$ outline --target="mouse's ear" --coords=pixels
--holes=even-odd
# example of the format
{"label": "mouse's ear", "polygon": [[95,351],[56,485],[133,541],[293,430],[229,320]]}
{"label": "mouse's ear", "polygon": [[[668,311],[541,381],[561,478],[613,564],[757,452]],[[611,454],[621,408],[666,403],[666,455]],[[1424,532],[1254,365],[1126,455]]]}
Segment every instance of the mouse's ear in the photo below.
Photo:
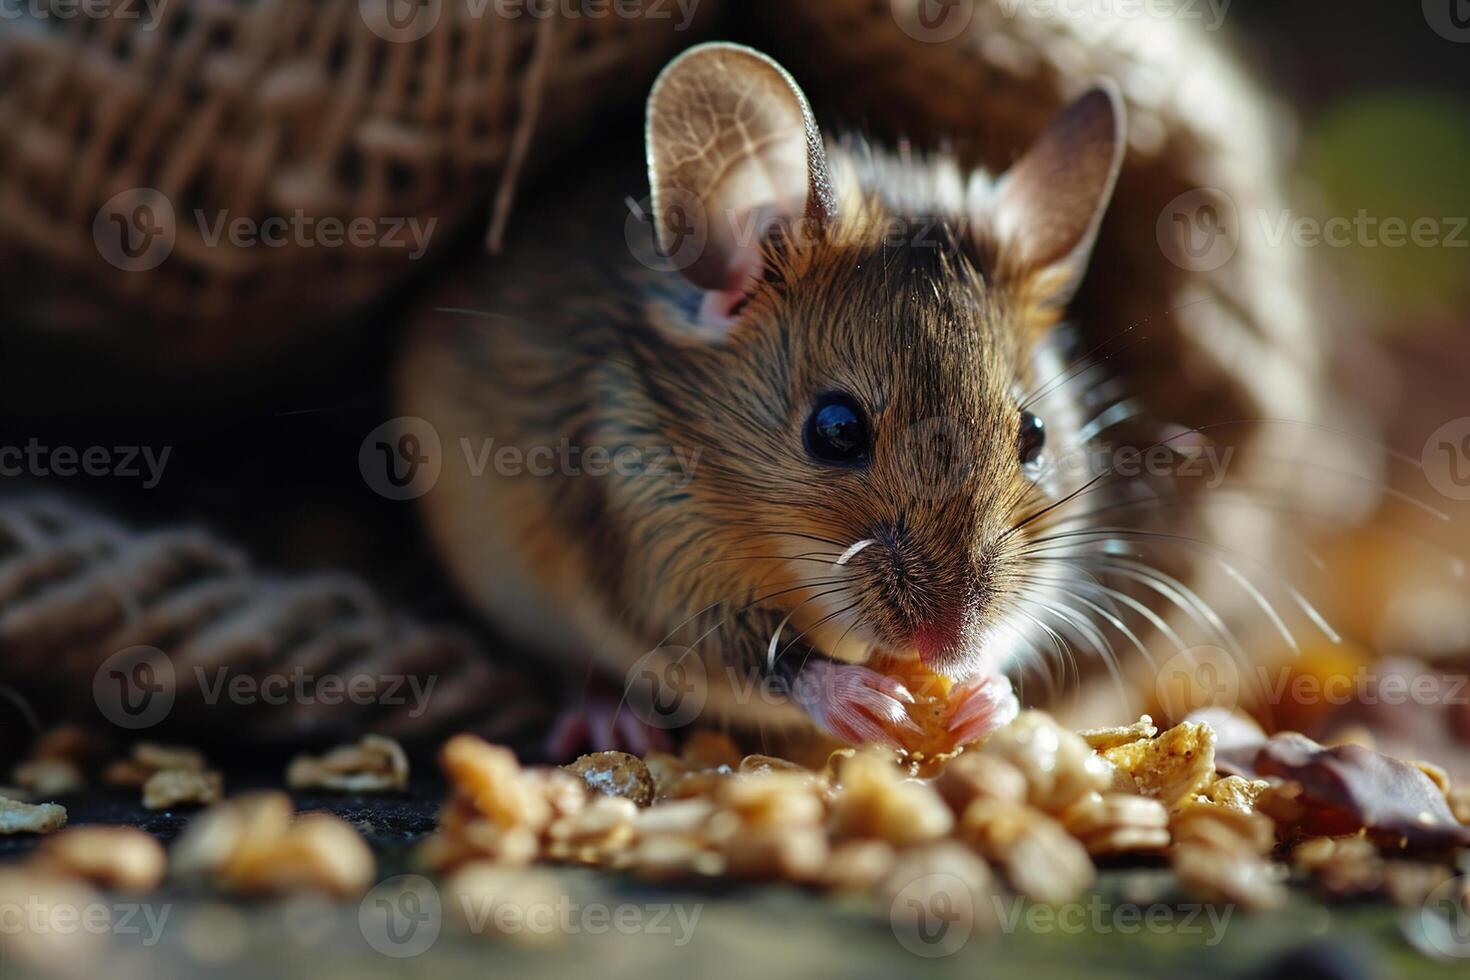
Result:
{"label": "mouse's ear", "polygon": [[[752,49],[728,43],[708,43],[692,48],[670,62],[655,82],[647,106],[646,136],[651,202],[658,244],[664,253],[673,257],[690,280],[709,291],[726,292],[740,289],[751,275],[758,274],[759,236],[755,231],[768,220],[802,221],[802,233],[818,234],[835,213],[835,202],[821,136],[807,99],[787,72],[772,59]],[[688,245],[692,226],[703,238],[692,255],[678,255]]]}
{"label": "mouse's ear", "polygon": [[1013,284],[1023,284],[1027,296],[1042,307],[1055,310],[1070,301],[1083,275],[1120,171],[1126,146],[1124,104],[1115,86],[1106,82],[1084,94],[1057,116],[1038,140],[995,185],[987,223],[998,245],[996,277]]}

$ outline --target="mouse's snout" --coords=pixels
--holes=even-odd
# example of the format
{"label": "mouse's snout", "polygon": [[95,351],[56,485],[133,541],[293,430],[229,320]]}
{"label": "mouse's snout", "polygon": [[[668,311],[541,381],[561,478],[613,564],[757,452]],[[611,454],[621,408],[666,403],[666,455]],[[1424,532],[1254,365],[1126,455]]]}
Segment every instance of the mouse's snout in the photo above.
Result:
{"label": "mouse's snout", "polygon": [[985,604],[994,591],[990,561],[963,536],[937,535],[932,541],[902,529],[881,529],[875,537],[878,546],[865,551],[867,571],[872,581],[873,602],[867,604],[874,634],[895,652],[914,652],[931,668],[945,674],[971,661],[978,647]]}

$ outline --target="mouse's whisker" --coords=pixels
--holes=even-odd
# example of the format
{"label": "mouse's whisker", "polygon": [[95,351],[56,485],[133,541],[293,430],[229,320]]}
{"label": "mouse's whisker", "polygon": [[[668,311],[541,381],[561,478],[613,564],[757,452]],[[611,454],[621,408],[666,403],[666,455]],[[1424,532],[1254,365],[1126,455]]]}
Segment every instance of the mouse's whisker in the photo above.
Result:
{"label": "mouse's whisker", "polygon": [[855,543],[845,550],[832,564],[836,566],[844,566],[854,557],[865,549],[877,543],[877,539],[871,538],[867,538]]}
{"label": "mouse's whisker", "polygon": [[[1140,561],[1115,555],[1080,555],[1069,558],[1043,559],[1074,564],[1086,564],[1101,568],[1109,574],[1135,583],[1157,593],[1195,623],[1196,627],[1232,659],[1240,677],[1247,677],[1251,661],[1237,639],[1210,604],[1176,578]],[[1181,654],[1188,654],[1192,648],[1182,645]]]}
{"label": "mouse's whisker", "polygon": [[[1129,335],[1136,329],[1137,324],[1131,324],[1069,361],[1062,369],[1023,398],[1020,403],[1023,410],[1042,398],[1103,363],[1112,357],[1129,349],[1133,344],[1146,338],[1130,339]],[[1122,340],[1128,341],[1101,357],[1097,357],[1104,349]]]}
{"label": "mouse's whisker", "polygon": [[1121,686],[1120,661],[1114,647],[1088,614],[1078,610],[1067,602],[1061,600],[1054,594],[1048,595],[1031,590],[1030,597],[1038,607],[1066,623],[1092,646],[1110,672]]}
{"label": "mouse's whisker", "polygon": [[1016,625],[1008,622],[999,622],[996,627],[1004,629],[1012,636],[1017,643],[1025,647],[1030,656],[1026,658],[1017,657],[1006,671],[1013,675],[1017,696],[1021,703],[1026,703],[1025,677],[1029,673],[1034,673],[1040,677],[1046,689],[1047,701],[1054,701],[1057,696],[1057,685],[1053,670],[1035,641]]}
{"label": "mouse's whisker", "polygon": [[1050,586],[1081,604],[1127,639],[1140,656],[1151,666],[1156,665],[1146,646],[1134,631],[1129,627],[1120,614],[1111,612],[1088,597],[1081,587],[1087,583],[1073,582],[1066,580],[1053,578],[1048,580]]}
{"label": "mouse's whisker", "polygon": [[[862,601],[858,600],[819,619],[782,648],[778,654],[777,659],[784,655],[803,638],[810,632],[841,616],[849,613],[857,609]],[[809,648],[798,668],[797,673],[804,669],[811,653]]]}
{"label": "mouse's whisker", "polygon": [[1175,607],[1205,635],[1218,640],[1244,658],[1243,648],[1213,606],[1178,578],[1144,562],[1120,555],[1102,554],[1089,554],[1069,557],[1044,558],[1039,560],[1091,565],[1100,568],[1109,574],[1135,583],[1158,594],[1166,602]]}
{"label": "mouse's whisker", "polygon": [[[1116,649],[1089,613],[1079,610],[1069,602],[1056,602],[1053,598],[1049,605],[1059,619],[1070,623],[1072,629],[1086,641],[1106,670],[1113,687],[1121,699],[1127,699],[1130,689],[1123,672],[1123,662]],[[1080,691],[1082,686],[1079,673],[1075,691]]]}
{"label": "mouse's whisker", "polygon": [[1068,546],[1067,542],[1084,542],[1100,538],[1107,540],[1136,539],[1201,552],[1242,589],[1270,620],[1290,649],[1299,654],[1300,646],[1280,615],[1251,578],[1226,556],[1242,558],[1261,571],[1282,590],[1311,622],[1333,643],[1340,643],[1341,637],[1316,608],[1286,577],[1275,569],[1243,552],[1216,542],[1202,540],[1182,534],[1159,531],[1113,527],[1104,527],[1078,531],[1069,531],[1037,539],[1033,544],[1036,550]]}
{"label": "mouse's whisker", "polygon": [[1061,672],[1061,682],[1066,684],[1069,673],[1080,686],[1080,669],[1078,665],[1075,650],[1069,641],[1048,624],[1023,606],[1030,606],[1030,600],[1023,598],[1022,614],[1046,635],[1057,654],[1056,666]]}
{"label": "mouse's whisker", "polygon": [[[1182,650],[1186,645],[1179,634],[1163,617],[1136,598],[1120,590],[1103,584],[1090,573],[1082,570],[1090,581],[1084,582],[1072,582],[1074,587],[1081,588],[1126,606],[1147,622],[1174,647],[1176,651]],[[1041,581],[1056,582],[1067,581],[1048,576],[1036,576]]]}

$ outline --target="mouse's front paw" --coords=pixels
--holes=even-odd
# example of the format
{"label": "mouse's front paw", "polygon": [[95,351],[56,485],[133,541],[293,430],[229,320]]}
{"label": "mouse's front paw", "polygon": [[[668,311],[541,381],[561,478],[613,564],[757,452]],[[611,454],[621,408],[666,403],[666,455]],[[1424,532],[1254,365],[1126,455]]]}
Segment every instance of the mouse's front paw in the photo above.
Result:
{"label": "mouse's front paw", "polygon": [[897,732],[902,729],[918,731],[918,727],[908,714],[907,706],[915,702],[914,697],[900,681],[863,666],[813,660],[804,668],[793,686],[792,697],[823,731],[852,744],[873,743],[896,746],[902,744]]}
{"label": "mouse's front paw", "polygon": [[565,708],[559,713],[545,742],[545,753],[551,761],[561,763],[588,752],[621,751],[642,757],[653,751],[669,751],[671,744],[668,732],[647,723],[631,708],[610,696],[592,694]]}
{"label": "mouse's front paw", "polygon": [[955,686],[949,696],[952,707],[947,726],[955,745],[964,745],[984,738],[1016,718],[1021,708],[1008,677],[996,674],[985,674],[974,677]]}

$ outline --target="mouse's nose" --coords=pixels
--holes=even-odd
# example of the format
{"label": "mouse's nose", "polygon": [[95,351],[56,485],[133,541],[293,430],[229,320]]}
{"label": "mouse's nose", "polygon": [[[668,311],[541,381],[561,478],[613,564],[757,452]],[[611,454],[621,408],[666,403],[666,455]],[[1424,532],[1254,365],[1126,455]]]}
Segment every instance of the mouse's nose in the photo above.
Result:
{"label": "mouse's nose", "polygon": [[926,665],[930,665],[954,652],[960,647],[962,639],[962,618],[957,614],[946,614],[917,625],[913,630],[911,638],[912,645]]}

